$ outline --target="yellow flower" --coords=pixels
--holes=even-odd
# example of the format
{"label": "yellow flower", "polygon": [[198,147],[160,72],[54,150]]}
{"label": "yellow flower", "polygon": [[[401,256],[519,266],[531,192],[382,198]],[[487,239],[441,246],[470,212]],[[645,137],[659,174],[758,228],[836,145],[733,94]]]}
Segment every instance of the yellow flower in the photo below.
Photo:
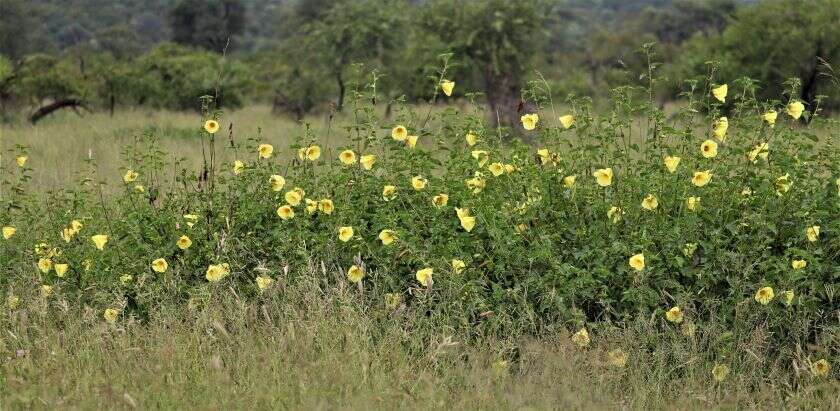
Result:
{"label": "yellow flower", "polygon": [[698,245],[695,243],[686,243],[683,249],[683,254],[687,257],[692,257],[695,252],[696,252]]}
{"label": "yellow flower", "polygon": [[726,140],[726,135],[729,125],[727,117],[722,117],[713,123],[713,132],[716,137],[723,142]]}
{"label": "yellow flower", "polygon": [[204,124],[204,129],[210,134],[215,134],[219,129],[219,123],[215,120],[210,119],[212,120],[207,120]]}
{"label": "yellow flower", "polygon": [[258,288],[261,292],[271,287],[274,281],[273,279],[267,276],[257,276],[255,280],[256,284]]}
{"label": "yellow flower", "polygon": [[15,227],[11,226],[4,226],[2,229],[2,235],[5,241],[6,240],[7,240],[14,236],[17,230]]}
{"label": "yellow flower", "polygon": [[80,232],[83,227],[82,223],[76,220],[72,220],[70,223],[70,227],[69,227],[73,232],[75,234],[79,232]]}
{"label": "yellow flower", "polygon": [[[112,308],[108,308],[104,310],[103,318],[110,324],[114,324],[117,320],[120,312],[116,309]],[[207,127],[206,125],[205,128]]]}
{"label": "yellow flower", "polygon": [[512,164],[505,164],[504,166],[505,172],[508,174],[512,174],[515,170],[516,172],[516,167]]}
{"label": "yellow flower", "polygon": [[642,271],[645,267],[645,257],[643,253],[639,253],[634,255],[629,258],[629,265],[637,271]]}
{"label": "yellow flower", "polygon": [[470,215],[470,213],[469,209],[465,208],[455,208],[456,214],[459,217],[457,218],[462,218]]}
{"label": "yellow flower", "polygon": [[562,181],[565,187],[568,188],[573,188],[575,184],[576,180],[576,176],[574,175],[568,175],[570,176],[565,176]]}
{"label": "yellow flower", "polygon": [[284,205],[279,207],[276,211],[277,215],[283,220],[287,220],[293,218],[295,214],[293,208],[289,205]]}
{"label": "yellow flower", "polygon": [[74,235],[76,235],[72,228],[66,228],[62,230],[61,231],[61,237],[64,241],[65,243],[69,243],[71,239],[72,240]]}
{"label": "yellow flower", "polygon": [[[183,217],[186,221],[187,226],[191,228],[193,227],[198,220],[199,216],[192,214],[185,214]],[[282,183],[285,184],[285,181]]]}
{"label": "yellow flower", "polygon": [[776,188],[776,193],[780,196],[789,191],[792,184],[789,177],[789,174],[786,173],[785,175],[777,178],[774,184]]}
{"label": "yellow flower", "polygon": [[767,160],[769,153],[769,144],[765,142],[758,145],[752,150],[748,153],[748,157],[751,162],[755,164],[760,157],[763,160]]}
{"label": "yellow flower", "polygon": [[9,294],[6,301],[7,305],[10,310],[15,310],[19,308],[21,303],[21,298],[16,295],[13,294]]}
{"label": "yellow flower", "polygon": [[772,127],[774,126],[778,115],[776,111],[772,110],[766,112],[762,115],[762,119],[765,121]]}
{"label": "yellow flower", "polygon": [[47,298],[52,295],[53,291],[53,287],[50,285],[45,284],[40,287],[40,293],[42,297]]}
{"label": "yellow flower", "polygon": [[440,85],[442,90],[447,97],[451,96],[452,93],[455,86],[455,82],[447,80],[443,80]]}
{"label": "yellow flower", "polygon": [[717,364],[712,368],[712,373],[713,377],[716,382],[721,382],[725,380],[730,370],[728,366],[723,364]]}
{"label": "yellow flower", "polygon": [[387,309],[392,310],[396,309],[400,305],[401,299],[401,295],[398,293],[385,293],[385,304]]}
{"label": "yellow flower", "polygon": [[627,362],[628,356],[623,350],[619,348],[620,349],[615,349],[609,352],[608,355],[609,361],[611,365],[621,368],[625,367]]}
{"label": "yellow flower", "polygon": [[486,181],[482,178],[477,176],[467,180],[465,182],[467,186],[472,192],[474,194],[479,194],[486,186]]}
{"label": "yellow flower", "polygon": [[793,118],[797,120],[800,118],[805,108],[802,102],[798,101],[793,101],[786,106],[786,113]]}
{"label": "yellow flower", "polygon": [[502,163],[496,162],[497,163],[493,163],[488,166],[488,170],[490,171],[493,176],[497,177],[505,173],[505,168],[503,164]]}
{"label": "yellow flower", "polygon": [[99,234],[91,237],[91,239],[95,246],[98,250],[103,250],[105,246],[109,239],[107,235]]}
{"label": "yellow flower", "polygon": [[566,129],[568,129],[572,127],[575,123],[575,117],[570,114],[566,114],[568,115],[560,116],[559,120],[562,126]]}
{"label": "yellow flower", "polygon": [[17,165],[20,167],[24,167],[28,159],[28,157],[26,156],[17,156],[15,160]]}
{"label": "yellow flower", "polygon": [[40,260],[39,258],[37,265],[40,271],[45,274],[49,272],[52,269],[53,265],[52,260],[48,258],[41,258]]}
{"label": "yellow flower", "polygon": [[318,209],[325,214],[330,215],[334,210],[334,204],[332,200],[330,199],[323,199],[318,202]]}
{"label": "yellow flower", "polygon": [[299,151],[299,157],[302,153],[302,156],[301,160],[305,159],[311,161],[315,161],[320,158],[321,154],[321,148],[316,145],[312,145],[301,149],[304,151],[301,153]]}
{"label": "yellow flower", "polygon": [[650,194],[648,194],[643,200],[641,204],[642,208],[647,209],[645,210],[651,211],[655,210],[658,206],[658,201],[656,197]]}
{"label": "yellow flower", "polygon": [[127,170],[123,177],[123,181],[126,183],[134,182],[138,178],[139,174],[133,170],[129,169],[130,170]]}
{"label": "yellow flower", "polygon": [[539,156],[541,165],[544,165],[552,161],[552,156],[550,150],[546,148],[542,148],[537,150],[537,155]]}
{"label": "yellow flower", "polygon": [[391,136],[394,140],[399,141],[403,141],[407,139],[408,133],[406,127],[402,126],[403,125],[399,125],[395,127],[394,127],[391,132]]}
{"label": "yellow flower", "polygon": [[406,138],[405,143],[406,141],[406,146],[411,149],[415,148],[418,140],[419,136],[415,135],[411,135]]}
{"label": "yellow flower", "polygon": [[728,84],[724,84],[712,89],[712,93],[715,98],[721,102],[724,103],[728,92]]}
{"label": "yellow flower", "polygon": [[478,167],[483,167],[489,160],[489,154],[487,151],[481,150],[474,150],[471,152],[471,156],[478,161]]}
{"label": "yellow flower", "polygon": [[446,206],[448,203],[449,196],[446,194],[442,193],[437,195],[432,198],[432,203],[433,203],[435,207],[440,208]]}
{"label": "yellow flower", "polygon": [[763,305],[767,305],[773,299],[775,295],[773,289],[770,287],[761,287],[756,293],[754,298],[758,302]]}
{"label": "yellow flower", "polygon": [[577,345],[582,348],[588,346],[590,342],[589,332],[584,328],[583,327],[572,336],[572,341]]}
{"label": "yellow flower", "polygon": [[272,145],[268,144],[260,144],[258,147],[258,151],[259,157],[263,159],[267,159],[271,157],[273,153],[274,149]]}
{"label": "yellow flower", "polygon": [[451,261],[451,265],[453,270],[455,274],[459,274],[466,268],[466,264],[463,260],[457,259],[452,259]]}
{"label": "yellow flower", "polygon": [[824,377],[828,375],[830,371],[830,364],[826,359],[822,359],[813,363],[811,367],[811,371],[814,376]]}
{"label": "yellow flower", "polygon": [[136,192],[141,193],[145,192],[145,187],[143,186],[144,185],[138,184],[134,186],[135,193]]}
{"label": "yellow flower", "polygon": [[313,214],[317,211],[319,202],[308,198],[305,199],[307,213],[311,215]]}
{"label": "yellow flower", "polygon": [[456,208],[455,210],[458,217],[461,225],[467,232],[471,232],[474,227],[476,223],[475,217],[471,216],[468,209]]}
{"label": "yellow flower", "polygon": [[792,290],[787,290],[782,293],[784,299],[784,303],[786,306],[790,306],[793,302],[795,295],[794,291]]}
{"label": "yellow flower", "polygon": [[613,223],[616,224],[621,221],[623,214],[624,214],[622,209],[616,206],[612,206],[608,211],[607,213],[607,217],[612,220]]}
{"label": "yellow flower", "polygon": [[302,199],[300,192],[295,190],[290,190],[285,193],[284,196],[285,201],[291,206],[294,207],[299,205]]}
{"label": "yellow flower", "polygon": [[391,185],[387,185],[383,187],[383,188],[382,194],[383,200],[388,201],[393,200],[396,196],[396,186]]}
{"label": "yellow flower", "polygon": [[360,159],[360,162],[365,170],[371,170],[376,160],[376,156],[372,154],[365,154],[367,155],[362,155]]}
{"label": "yellow flower", "polygon": [[794,270],[798,270],[806,267],[807,266],[807,262],[808,261],[799,259],[800,260],[793,260],[791,264],[791,265]]}
{"label": "yellow flower", "polygon": [[356,265],[352,265],[348,270],[346,275],[349,281],[353,283],[360,283],[364,276],[364,273],[362,269]]}
{"label": "yellow flower", "polygon": [[422,285],[430,288],[433,284],[433,268],[425,268],[417,271],[415,276],[417,281]]}
{"label": "yellow flower", "polygon": [[681,160],[681,158],[676,156],[665,156],[664,161],[666,168],[670,173],[674,173],[676,171]]}
{"label": "yellow flower", "polygon": [[230,274],[229,265],[226,263],[216,265],[209,265],[205,276],[208,281],[213,282],[219,282]]}
{"label": "yellow flower", "polygon": [[414,189],[418,191],[422,190],[426,187],[427,183],[427,180],[421,176],[416,176],[411,179],[411,184]]}
{"label": "yellow flower", "polygon": [[692,180],[692,184],[698,187],[702,187],[708,184],[712,177],[709,169],[705,171],[697,171],[693,173]]}
{"label": "yellow flower", "polygon": [[93,265],[93,263],[90,259],[86,259],[82,262],[85,272],[90,271]]}
{"label": "yellow flower", "polygon": [[539,118],[538,114],[526,114],[521,117],[521,122],[524,129],[529,131],[535,129],[538,122]]}
{"label": "yellow flower", "polygon": [[465,135],[465,139],[469,147],[470,146],[474,146],[478,141],[478,136],[471,132],[469,132]]}
{"label": "yellow flower", "polygon": [[356,163],[356,156],[353,150],[343,150],[339,155],[339,159],[342,164],[347,165],[351,165]]}
{"label": "yellow flower", "polygon": [[128,274],[124,274],[126,275],[123,275],[119,278],[121,283],[124,285],[126,285],[130,284],[133,280],[133,276]]}
{"label": "yellow flower", "polygon": [[382,243],[383,245],[387,246],[393,243],[396,239],[396,232],[392,230],[388,229],[384,229],[379,233],[378,237]]}
{"label": "yellow flower", "polygon": [[598,169],[592,174],[596,179],[597,184],[602,187],[606,187],[611,185],[613,176],[613,172],[612,168],[604,168],[602,169]]}
{"label": "yellow flower", "polygon": [[713,158],[717,156],[718,147],[717,143],[713,140],[709,139],[704,141],[701,145],[701,155],[705,158]]}
{"label": "yellow flower", "polygon": [[54,267],[56,274],[58,277],[63,278],[67,272],[69,268],[69,264],[64,264],[58,263],[60,264],[55,264]]}
{"label": "yellow flower", "polygon": [[269,179],[270,186],[272,191],[277,192],[282,191],[286,183],[285,179],[283,176],[277,175],[271,175]]}
{"label": "yellow flower", "polygon": [[151,266],[152,270],[158,273],[162,273],[166,272],[168,268],[168,264],[166,260],[162,258],[159,258],[154,260],[151,264]]}
{"label": "yellow flower", "polygon": [[346,242],[350,240],[353,236],[354,235],[354,231],[352,227],[350,226],[344,226],[339,228],[338,233],[339,231],[339,238],[342,242]]}
{"label": "yellow flower", "polygon": [[191,239],[187,236],[183,235],[177,240],[176,244],[178,248],[182,250],[186,250],[191,247],[192,243]]}
{"label": "yellow flower", "polygon": [[686,208],[691,211],[696,211],[700,204],[701,199],[702,198],[693,196],[686,199]]}
{"label": "yellow flower", "polygon": [[809,242],[814,242],[818,241],[819,236],[820,232],[820,226],[814,225],[815,226],[808,227],[806,230],[806,236]]}
{"label": "yellow flower", "polygon": [[684,319],[684,314],[678,306],[674,306],[666,312],[665,316],[668,321],[677,324],[682,323]]}

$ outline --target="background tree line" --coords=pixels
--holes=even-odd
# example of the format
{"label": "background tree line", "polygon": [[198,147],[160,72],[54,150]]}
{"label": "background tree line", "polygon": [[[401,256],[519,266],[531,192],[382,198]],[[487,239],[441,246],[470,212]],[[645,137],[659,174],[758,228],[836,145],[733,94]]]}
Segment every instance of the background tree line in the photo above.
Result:
{"label": "background tree line", "polygon": [[[618,85],[643,83],[648,61],[640,51],[642,44],[656,42],[658,69],[657,97],[663,101],[677,97],[686,80],[705,78],[711,61],[718,61],[719,78],[733,79],[747,76],[759,82],[762,97],[778,97],[786,79],[799,77],[802,100],[812,106],[829,85],[830,63],[840,61],[840,0],[525,0],[513,2],[502,0],[4,0],[0,3],[0,113],[8,119],[22,112],[32,116],[61,101],[77,109],[97,110],[136,105],[181,110],[198,109],[200,95],[218,95],[221,106],[235,108],[252,101],[269,102],[278,113],[289,113],[299,118],[315,110],[342,109],[349,91],[377,75],[377,91],[385,102],[402,97],[409,101],[426,101],[432,96],[442,53],[454,54],[447,76],[457,81],[456,96],[473,89],[503,123],[514,123],[526,101],[521,90],[540,72],[560,99],[571,93],[599,98]],[[837,94],[821,103],[828,108],[840,106]]]}

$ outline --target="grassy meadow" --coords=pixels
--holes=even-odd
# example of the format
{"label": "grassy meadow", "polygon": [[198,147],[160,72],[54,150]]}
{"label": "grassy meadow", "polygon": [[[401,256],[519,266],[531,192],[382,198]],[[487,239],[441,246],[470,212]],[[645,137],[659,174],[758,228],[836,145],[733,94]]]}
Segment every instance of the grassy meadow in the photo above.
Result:
{"label": "grassy meadow", "polygon": [[[720,104],[705,102],[706,115],[693,108],[640,106],[597,113],[579,102],[555,109],[546,105],[525,144],[507,141],[468,105],[397,107],[389,119],[380,107],[359,107],[334,117],[312,116],[300,125],[259,105],[231,112],[196,113],[126,110],[110,115],[61,113],[36,125],[2,125],[1,198],[5,207],[0,226],[16,228],[0,245],[4,305],[0,315],[0,409],[396,409],[840,409],[838,299],[834,295],[840,251],[836,122],[818,117],[811,127],[795,122],[780,107],[777,124],[767,124],[765,103],[746,101],[729,111],[729,130],[719,134]],[[419,138],[416,146],[397,137],[402,124]],[[204,178],[202,166],[213,146],[216,166]],[[217,119],[220,130],[210,132],[206,121]],[[296,152],[318,146],[318,157]],[[369,166],[356,155],[376,154]],[[709,141],[715,142],[715,156],[704,153]],[[387,184],[394,184],[398,194],[386,195]],[[559,114],[574,113],[571,125]]]}

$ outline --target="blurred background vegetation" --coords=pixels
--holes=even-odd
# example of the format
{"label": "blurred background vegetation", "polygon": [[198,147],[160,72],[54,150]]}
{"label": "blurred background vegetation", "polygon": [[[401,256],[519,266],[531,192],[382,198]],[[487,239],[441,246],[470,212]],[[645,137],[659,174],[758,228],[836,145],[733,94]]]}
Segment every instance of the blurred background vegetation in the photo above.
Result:
{"label": "blurred background vegetation", "polygon": [[[643,44],[655,42],[656,98],[661,103],[676,99],[691,84],[703,84],[714,69],[716,78],[732,81],[747,76],[758,84],[762,99],[798,98],[813,110],[815,103],[828,110],[840,108],[840,96],[828,90],[834,80],[832,65],[840,61],[840,0],[220,0],[1,0],[0,5],[0,120],[36,122],[59,108],[112,112],[119,107],[138,106],[176,110],[198,110],[201,95],[215,95],[221,108],[236,108],[253,103],[270,104],[275,113],[300,119],[306,114],[342,110],[347,94],[377,77],[377,91],[384,104],[401,98],[414,103],[432,99],[443,53],[453,53],[446,77],[457,82],[455,96],[472,98],[487,105],[502,123],[512,123],[530,102],[523,92],[529,81],[545,77],[557,102],[571,94],[599,99],[616,87],[635,84],[648,85],[648,56],[641,52]],[[800,96],[783,96],[784,83],[791,78],[799,79]]]}

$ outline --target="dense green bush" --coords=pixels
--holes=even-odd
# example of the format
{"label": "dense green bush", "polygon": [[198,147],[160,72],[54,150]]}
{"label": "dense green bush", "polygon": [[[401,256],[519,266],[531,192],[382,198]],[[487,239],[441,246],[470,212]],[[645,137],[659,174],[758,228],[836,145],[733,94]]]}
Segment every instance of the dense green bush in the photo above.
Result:
{"label": "dense green bush", "polygon": [[[370,103],[372,95],[359,93],[352,102],[354,122],[342,128],[347,144],[328,151],[306,127],[288,148],[277,147],[274,153],[256,137],[223,145],[213,133],[195,130],[206,158],[204,170],[181,170],[172,181],[168,176],[179,164],[167,164],[153,134],[125,151],[125,185],[123,193],[107,200],[94,176],[83,176],[77,187],[36,196],[27,186],[28,167],[4,163],[2,226],[17,228],[0,246],[7,297],[23,294],[17,287],[51,285],[51,292],[71,296],[82,304],[142,318],[166,291],[178,290],[184,303],[203,300],[231,288],[256,298],[270,282],[293,282],[295,275],[329,276],[336,272],[362,276],[358,290],[373,296],[373,301],[427,314],[437,324],[470,333],[520,332],[559,322],[578,328],[648,316],[668,328],[673,321],[689,334],[695,325],[712,321],[742,333],[760,327],[768,332],[782,358],[792,358],[804,346],[837,360],[838,304],[835,287],[840,277],[840,155],[835,123],[805,110],[810,126],[799,124],[796,101],[757,101],[751,81],[738,81],[721,100],[720,90],[694,89],[686,93],[687,104],[670,119],[649,100],[650,90],[627,87],[614,90],[611,109],[596,115],[586,99],[572,99],[570,112],[558,112],[545,87],[541,119],[530,127],[527,115],[522,122],[536,146],[503,142],[502,130],[487,127],[482,113],[466,114],[452,108],[420,114],[408,106],[397,106],[394,121],[382,121]],[[217,150],[234,150],[238,164],[215,164]],[[39,283],[27,284],[16,279],[30,278],[40,265]],[[758,290],[770,286],[776,296],[765,301]],[[393,230],[394,243],[384,245],[382,230]],[[95,235],[107,235],[107,244],[97,250]],[[67,272],[56,276],[55,263],[69,264]],[[727,131],[720,126],[722,111],[728,112]],[[278,161],[278,154],[288,149],[293,159]],[[382,191],[390,184],[397,189],[392,199]],[[612,177],[594,177],[608,167]]]}

